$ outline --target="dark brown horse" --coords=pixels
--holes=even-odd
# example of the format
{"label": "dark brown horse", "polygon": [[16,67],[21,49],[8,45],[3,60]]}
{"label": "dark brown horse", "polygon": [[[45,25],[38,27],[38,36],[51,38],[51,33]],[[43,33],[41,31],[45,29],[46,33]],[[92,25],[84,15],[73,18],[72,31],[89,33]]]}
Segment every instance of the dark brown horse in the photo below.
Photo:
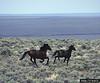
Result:
{"label": "dark brown horse", "polygon": [[[51,50],[51,48],[48,44],[44,44],[41,48],[40,46],[40,50],[31,50],[24,52],[23,56],[20,58],[21,61],[24,57],[25,59],[25,57],[27,53],[30,57],[31,62],[36,64],[37,66],[36,59],[41,59],[42,61],[40,62],[43,62],[45,58],[46,60],[47,58],[47,63],[46,64],[50,63],[49,62],[49,56],[48,58],[46,52],[47,54],[47,50]],[[32,60],[33,58],[34,60],[35,61]]]}
{"label": "dark brown horse", "polygon": [[71,56],[72,50],[76,50],[74,46],[75,45],[71,45],[71,47],[70,45],[68,50],[56,50],[53,55],[54,57],[55,55],[54,63],[55,63],[57,56],[59,61],[61,57],[62,59],[64,57],[65,58],[64,61],[65,62],[67,58],[67,66],[69,61],[69,60]]}

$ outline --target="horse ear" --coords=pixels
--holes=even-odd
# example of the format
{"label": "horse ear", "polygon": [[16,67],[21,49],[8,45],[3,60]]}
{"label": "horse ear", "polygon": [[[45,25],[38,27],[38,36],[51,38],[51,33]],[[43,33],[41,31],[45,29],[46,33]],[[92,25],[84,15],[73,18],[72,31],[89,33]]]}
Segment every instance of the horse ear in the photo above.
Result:
{"label": "horse ear", "polygon": [[46,45],[46,43],[43,44]]}
{"label": "horse ear", "polygon": [[46,42],[45,45],[48,45]]}
{"label": "horse ear", "polygon": [[47,46],[49,44],[44,43],[43,47],[44,46]]}

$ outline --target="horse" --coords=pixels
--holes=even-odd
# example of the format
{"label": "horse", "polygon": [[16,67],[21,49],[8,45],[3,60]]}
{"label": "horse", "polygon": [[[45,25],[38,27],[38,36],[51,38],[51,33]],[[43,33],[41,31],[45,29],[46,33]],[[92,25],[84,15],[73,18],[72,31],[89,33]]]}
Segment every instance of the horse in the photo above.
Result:
{"label": "horse", "polygon": [[[49,56],[48,58],[46,52],[47,54],[47,50],[51,50],[50,51],[52,50],[50,46],[48,44],[44,44],[41,48],[40,46],[40,50],[33,50],[35,49],[24,52],[23,56],[19,59],[22,60],[23,60],[27,54],[30,56],[30,60],[34,65],[34,62],[37,67],[36,59],[41,59],[43,61],[40,61],[41,63],[45,60],[43,59],[47,59],[47,61],[46,65],[48,65],[49,61]],[[35,61],[32,60],[33,58],[34,60]]]}
{"label": "horse", "polygon": [[56,60],[57,57],[59,61],[61,57],[62,59],[64,57],[65,58],[63,62],[65,62],[67,58],[67,66],[69,61],[69,60],[71,56],[72,50],[76,51],[75,47],[73,46],[75,45],[71,45],[71,47],[70,45],[68,50],[56,50],[53,55],[54,57],[55,55],[54,64]]}

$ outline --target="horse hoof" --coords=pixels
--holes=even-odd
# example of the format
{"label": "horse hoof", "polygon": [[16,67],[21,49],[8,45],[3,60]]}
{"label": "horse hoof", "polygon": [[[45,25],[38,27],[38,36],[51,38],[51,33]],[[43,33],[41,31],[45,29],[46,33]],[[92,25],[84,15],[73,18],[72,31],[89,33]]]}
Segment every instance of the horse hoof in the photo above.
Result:
{"label": "horse hoof", "polygon": [[38,68],[38,65],[34,65],[34,67]]}
{"label": "horse hoof", "polygon": [[55,64],[55,62],[52,63]]}
{"label": "horse hoof", "polygon": [[43,63],[43,61],[40,61],[40,63]]}
{"label": "horse hoof", "polygon": [[39,67],[37,66],[39,65],[35,64],[36,67]]}
{"label": "horse hoof", "polygon": [[47,66],[50,64],[47,64],[49,63],[45,64]]}

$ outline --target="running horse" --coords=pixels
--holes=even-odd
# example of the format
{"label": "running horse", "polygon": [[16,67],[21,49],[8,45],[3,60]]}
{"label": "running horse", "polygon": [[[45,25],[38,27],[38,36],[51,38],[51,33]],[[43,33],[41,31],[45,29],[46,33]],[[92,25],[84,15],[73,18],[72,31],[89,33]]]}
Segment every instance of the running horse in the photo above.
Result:
{"label": "running horse", "polygon": [[[41,63],[45,60],[43,59],[47,59],[47,61],[46,65],[48,65],[49,61],[49,57],[47,57],[47,50],[50,50],[51,52],[51,48],[48,44],[44,44],[41,48],[40,46],[40,50],[33,50],[35,49],[24,52],[23,56],[19,59],[22,60],[23,60],[27,54],[30,56],[30,61],[37,66],[36,59],[41,59],[43,61],[40,61]],[[34,60],[35,61],[32,60],[33,58]]]}
{"label": "running horse", "polygon": [[53,55],[55,57],[54,62],[55,63],[57,57],[59,61],[61,57],[62,59],[64,57],[65,58],[64,61],[65,62],[67,58],[67,66],[69,61],[69,60],[71,56],[72,50],[76,51],[74,50],[76,50],[74,46],[75,45],[71,45],[71,47],[70,45],[68,50],[56,50]]}

